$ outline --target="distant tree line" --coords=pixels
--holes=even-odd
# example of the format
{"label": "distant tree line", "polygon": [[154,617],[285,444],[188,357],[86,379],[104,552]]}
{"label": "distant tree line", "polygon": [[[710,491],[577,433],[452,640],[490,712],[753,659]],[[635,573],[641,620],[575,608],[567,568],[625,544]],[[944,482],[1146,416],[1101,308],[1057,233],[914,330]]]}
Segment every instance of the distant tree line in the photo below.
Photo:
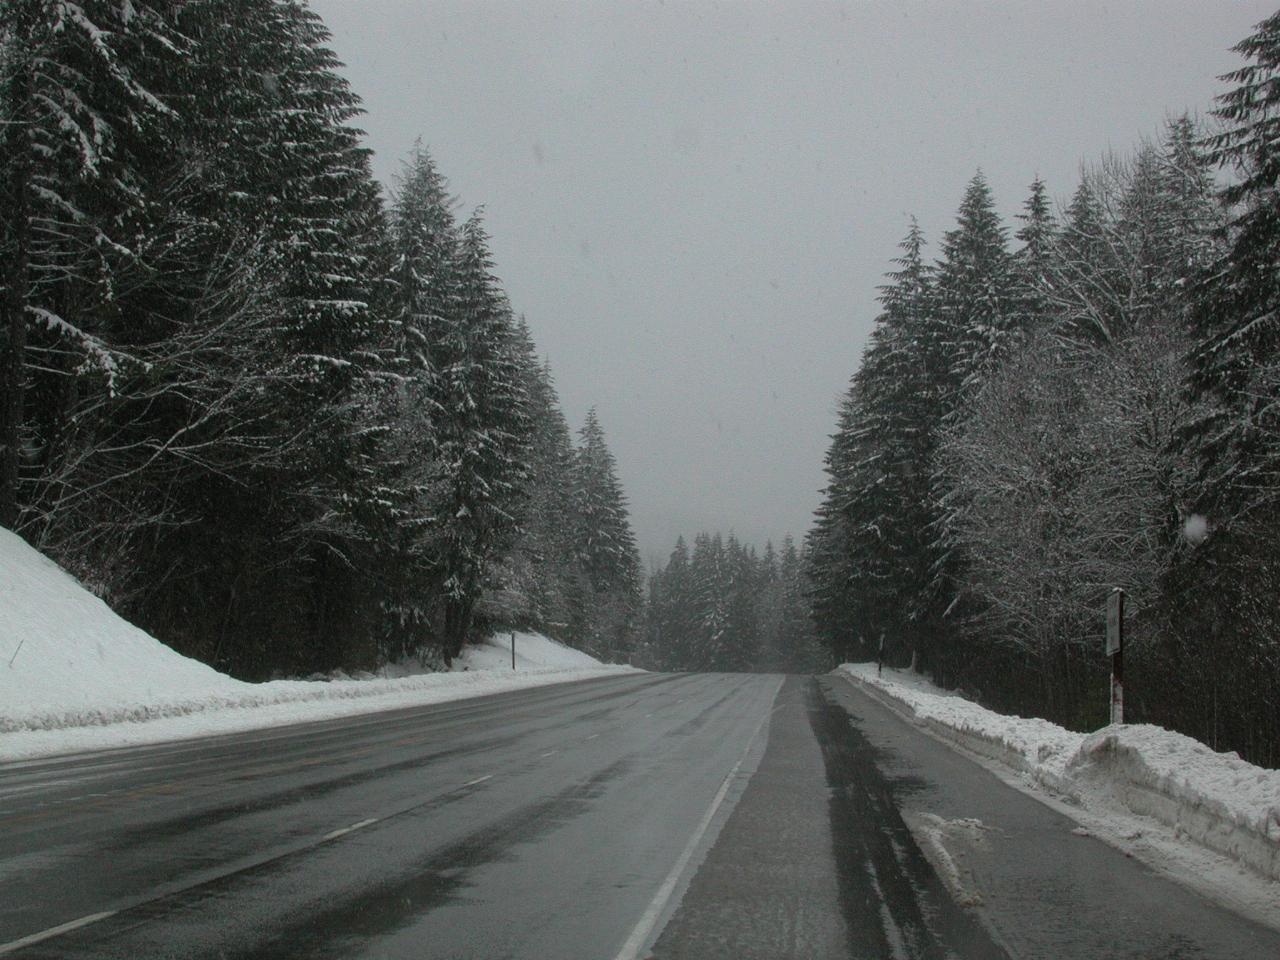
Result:
{"label": "distant tree line", "polygon": [[701,533],[694,538],[691,552],[683,537],[679,538],[666,565],[650,575],[642,644],[636,662],[653,669],[687,671],[812,672],[830,667],[830,653],[817,644],[809,614],[803,553],[788,535],[779,552],[768,542],[762,554],[729,535]]}
{"label": "distant tree line", "polygon": [[1280,354],[1280,192],[1280,151],[1273,131],[1280,94],[1280,20],[1278,13],[1236,48],[1250,63],[1231,75],[1208,130],[1186,117],[1168,123],[1163,139],[1088,167],[1065,209],[1054,207],[1042,182],[1034,181],[1011,240],[981,172],[967,185],[954,228],[943,235],[938,260],[926,259],[924,238],[913,222],[880,295],[881,313],[842,403],[826,461],[828,484],[808,545],[813,615],[820,638],[842,657],[871,657],[882,635],[892,660],[966,689],[990,705],[1088,729],[1106,722],[1108,662],[1103,649],[1105,597],[1114,586],[1129,593],[1126,720],[1161,723],[1266,764],[1280,763]]}
{"label": "distant tree line", "polygon": [[341,77],[323,25],[302,0],[196,0],[192,2],[0,0],[0,522],[56,558],[126,615],[185,653],[246,678],[371,664],[408,655],[451,660],[474,634],[493,623],[539,627],[577,646],[608,656],[628,654],[640,624],[640,567],[615,466],[594,412],[574,445],[548,370],[497,281],[480,210],[459,224],[447,184],[422,146],[410,153],[389,204],[383,200],[355,126],[361,102]]}

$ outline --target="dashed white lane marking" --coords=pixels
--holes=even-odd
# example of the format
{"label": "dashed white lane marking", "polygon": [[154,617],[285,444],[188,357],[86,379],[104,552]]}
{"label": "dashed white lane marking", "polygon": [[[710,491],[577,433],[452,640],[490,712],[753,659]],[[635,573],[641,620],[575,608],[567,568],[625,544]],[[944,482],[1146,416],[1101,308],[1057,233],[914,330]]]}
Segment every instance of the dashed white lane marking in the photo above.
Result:
{"label": "dashed white lane marking", "polygon": [[643,718],[649,718],[653,716],[652,712],[648,713],[646,713]]}
{"label": "dashed white lane marking", "polygon": [[[100,921],[115,915],[119,911],[111,910],[89,915],[0,945],[0,957],[34,944]],[[320,842],[324,843],[379,822],[379,818],[369,818],[346,827],[335,830],[323,836]],[[492,773],[461,784],[462,788],[477,785],[493,778]]]}
{"label": "dashed white lane marking", "polygon": [[357,830],[362,829],[378,822],[378,818],[372,818],[360,821],[347,827],[334,830],[322,837],[322,842],[327,842]]}
{"label": "dashed white lane marking", "polygon": [[50,787],[76,783],[85,778],[76,778],[56,780],[27,784],[0,791],[0,798],[13,797]]}
{"label": "dashed white lane marking", "polygon": [[[710,805],[681,854],[614,960],[637,960],[660,918],[667,904],[674,893],[691,859],[724,800],[737,774],[749,755],[756,739],[772,714],[771,710],[764,713],[749,739],[738,761],[725,777]],[[780,680],[770,700],[771,705],[782,685]]]}
{"label": "dashed white lane marking", "polygon": [[547,752],[540,755],[540,758],[546,758],[555,755],[558,751],[553,750]]}
{"label": "dashed white lane marking", "polygon": [[0,945],[0,955],[4,955],[25,947],[94,923],[113,916],[117,911],[112,910],[89,915]]}
{"label": "dashed white lane marking", "polygon": [[595,739],[601,735],[597,733],[598,734],[593,734],[585,738],[585,740],[590,740]]}

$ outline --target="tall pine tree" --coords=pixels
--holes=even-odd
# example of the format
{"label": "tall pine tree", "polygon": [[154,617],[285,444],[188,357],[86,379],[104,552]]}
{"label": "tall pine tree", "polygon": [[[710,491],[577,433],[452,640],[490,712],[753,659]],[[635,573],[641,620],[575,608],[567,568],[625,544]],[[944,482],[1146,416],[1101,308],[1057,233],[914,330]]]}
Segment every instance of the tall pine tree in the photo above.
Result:
{"label": "tall pine tree", "polygon": [[626,498],[617,475],[616,462],[610,450],[594,407],[590,410],[581,429],[573,473],[574,520],[579,576],[574,598],[574,622],[570,630],[574,642],[586,649],[608,655],[626,655],[633,644],[641,592],[641,562],[629,518]]}

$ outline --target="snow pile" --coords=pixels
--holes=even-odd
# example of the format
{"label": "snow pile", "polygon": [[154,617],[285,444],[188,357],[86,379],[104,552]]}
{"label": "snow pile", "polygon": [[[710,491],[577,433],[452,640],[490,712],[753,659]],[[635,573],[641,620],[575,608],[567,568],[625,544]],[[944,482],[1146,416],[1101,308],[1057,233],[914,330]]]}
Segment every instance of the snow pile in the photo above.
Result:
{"label": "snow pile", "polygon": [[511,670],[509,634],[466,650],[451,673],[414,673],[402,666],[385,676],[359,680],[241,682],[174,651],[118,616],[61,569],[8,530],[0,529],[0,760],[167,740],[421,705],[631,670],[606,664],[537,634],[516,634],[517,670]]}
{"label": "snow pile", "polygon": [[1115,725],[1089,735],[1072,732],[1043,720],[998,714],[951,693],[937,689],[918,676],[889,669],[878,677],[875,664],[843,664],[839,669],[850,678],[906,707],[914,720],[944,738],[1028,775],[1032,780],[1091,808],[1119,805],[1125,811],[1161,821],[1177,833],[1251,867],[1270,879],[1280,880],[1280,773],[1247,763],[1234,753],[1219,753],[1186,736],[1151,725]]}
{"label": "snow pile", "polygon": [[955,693],[939,689],[920,676],[887,668],[878,677],[875,663],[843,664],[839,669],[862,683],[876,688],[908,706],[915,720],[943,738],[956,742],[970,750],[1005,764],[1058,792],[1075,795],[1065,769],[1085,737],[1044,720],[1003,715],[981,707]]}
{"label": "snow pile", "polygon": [[1280,881],[1280,771],[1264,769],[1242,760],[1236,753],[1220,753],[1184,735],[1152,725],[1111,726],[1086,737],[1069,764],[1068,772],[1074,781],[1101,793],[1108,791],[1128,810],[1156,819],[1213,850],[1253,867],[1265,876]]}

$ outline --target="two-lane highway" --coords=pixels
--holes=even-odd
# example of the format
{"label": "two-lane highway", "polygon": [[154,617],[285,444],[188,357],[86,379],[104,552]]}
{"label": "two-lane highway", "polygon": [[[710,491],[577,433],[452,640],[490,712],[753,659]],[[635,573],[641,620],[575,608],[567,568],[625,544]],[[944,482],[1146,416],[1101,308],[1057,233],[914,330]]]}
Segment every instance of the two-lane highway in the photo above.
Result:
{"label": "two-lane highway", "polygon": [[1273,960],[1280,955],[1280,930],[1240,918],[1086,834],[1070,818],[1011,787],[837,677],[634,674],[299,727],[0,766],[0,955],[28,958],[207,958],[300,957],[728,960],[847,957],[901,960],[1072,960]]}

